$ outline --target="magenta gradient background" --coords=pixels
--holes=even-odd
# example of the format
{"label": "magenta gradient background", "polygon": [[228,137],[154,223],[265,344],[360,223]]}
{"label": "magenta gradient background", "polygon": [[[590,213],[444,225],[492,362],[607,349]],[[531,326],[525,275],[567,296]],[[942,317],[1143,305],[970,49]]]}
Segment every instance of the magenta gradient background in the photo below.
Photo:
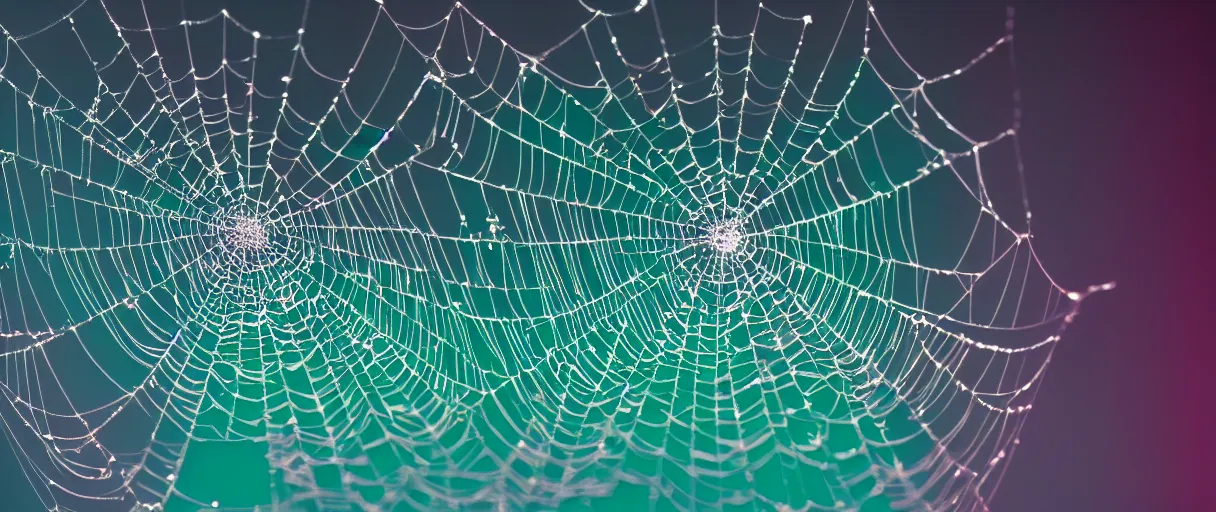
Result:
{"label": "magenta gradient background", "polygon": [[1211,36],[1216,3],[1175,1],[1017,2],[1016,47],[1026,114],[1023,135],[1037,246],[1045,265],[1065,285],[1074,288],[1111,280],[1119,282],[1115,292],[1091,297],[1057,351],[1018,450],[992,508],[998,511],[1182,511],[1216,510],[1214,399],[1216,339],[1212,334],[1215,278],[1216,219],[1216,112],[1213,82],[1216,43]]}

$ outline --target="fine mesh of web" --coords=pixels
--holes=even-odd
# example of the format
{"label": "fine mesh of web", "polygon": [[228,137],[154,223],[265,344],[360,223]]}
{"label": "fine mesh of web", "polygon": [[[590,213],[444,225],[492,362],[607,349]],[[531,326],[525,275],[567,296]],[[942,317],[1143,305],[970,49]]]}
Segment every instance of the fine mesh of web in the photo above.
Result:
{"label": "fine mesh of web", "polygon": [[[548,52],[525,55],[459,2],[436,11],[360,1],[347,22],[317,14],[318,5],[275,14],[280,28],[254,26],[218,6],[176,12],[151,3],[86,1],[47,25],[6,27],[0,83],[15,99],[2,104],[0,226],[0,356],[3,360],[1,418],[24,472],[47,508],[94,510],[108,502],[118,507],[312,510],[547,506],[609,497],[684,509],[746,505],[769,509],[984,509],[1007,465],[1055,344],[1088,292],[1065,291],[1043,271],[1033,251],[1017,146],[1017,115],[992,134],[965,134],[935,107],[934,89],[1010,52],[1010,32],[944,76],[924,77],[900,57],[869,4],[855,3],[833,20],[758,5],[744,18],[719,19],[719,8],[637,5],[614,11],[588,6],[586,22]],[[704,13],[704,26],[682,18]]]}

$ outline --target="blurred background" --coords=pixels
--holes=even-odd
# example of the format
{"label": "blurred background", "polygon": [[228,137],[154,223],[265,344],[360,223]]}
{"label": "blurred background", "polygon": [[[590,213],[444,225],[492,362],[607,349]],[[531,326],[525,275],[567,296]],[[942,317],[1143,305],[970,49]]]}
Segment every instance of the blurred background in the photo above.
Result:
{"label": "blurred background", "polygon": [[[1115,280],[1117,290],[1091,297],[1057,349],[1021,444],[991,507],[998,511],[1122,511],[1205,510],[1216,507],[1216,488],[1210,481],[1216,456],[1212,365],[1216,362],[1216,338],[1210,329],[1216,284],[1212,252],[1216,245],[1215,114],[1210,76],[1216,64],[1216,46],[1208,36],[1216,5],[1206,1],[1020,1],[915,0],[877,3],[884,26],[914,65],[959,42],[959,54],[972,55],[1002,34],[1006,5],[1016,7],[1016,55],[1024,114],[1021,138],[1035,227],[1036,249],[1046,268],[1063,286],[1074,289]],[[525,51],[549,48],[587,16],[576,3],[564,0],[485,0],[465,3],[508,41]],[[40,509],[8,443],[0,443],[0,509],[19,511]],[[5,0],[2,13],[23,8],[17,0]]]}
{"label": "blurred background", "polygon": [[[1054,355],[1054,362],[1023,435],[1023,442],[992,507],[996,510],[1098,511],[1209,510],[1216,501],[1216,490],[1209,483],[1216,452],[1213,436],[1212,361],[1216,350],[1208,320],[1214,305],[1212,251],[1216,246],[1213,206],[1213,103],[1208,99],[1216,46],[1206,42],[1206,23],[1216,11],[1212,2],[1162,1],[1060,2],[1017,2],[1016,44],[1025,112],[1023,138],[1039,254],[1047,268],[1068,287],[1116,279],[1117,292],[1093,297]],[[927,8],[950,9],[959,2],[913,2]]]}

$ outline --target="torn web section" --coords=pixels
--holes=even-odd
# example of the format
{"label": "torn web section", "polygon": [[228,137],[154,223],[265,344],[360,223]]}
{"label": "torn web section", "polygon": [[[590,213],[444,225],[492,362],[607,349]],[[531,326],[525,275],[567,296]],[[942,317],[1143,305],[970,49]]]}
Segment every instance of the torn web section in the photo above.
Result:
{"label": "torn web section", "polygon": [[[910,184],[906,198],[882,201],[888,225],[900,226],[899,233],[914,244],[866,243],[868,228],[853,229],[853,238],[842,245],[893,258],[889,288],[864,287],[873,298],[889,298],[906,327],[898,328],[896,340],[905,337],[913,352],[898,358],[903,342],[889,343],[883,351],[900,365],[884,370],[881,358],[876,366],[888,378],[901,374],[911,387],[940,390],[934,399],[908,396],[907,403],[949,463],[924,472],[932,477],[927,484],[936,501],[963,508],[982,507],[1004,471],[1054,343],[1075,312],[1075,302],[1043,271],[1031,249],[1026,204],[1016,143],[1017,112],[1007,100],[989,98],[974,103],[1007,107],[998,117],[977,117],[945,115],[947,104],[974,100],[956,91],[990,81],[1008,84],[1008,38],[1002,38],[969,63],[928,80],[913,71],[890,64],[905,64],[882,39],[872,36],[869,54],[874,71],[885,80],[902,104],[900,124],[938,155],[925,163],[923,182]],[[899,384],[890,385],[898,394]]]}

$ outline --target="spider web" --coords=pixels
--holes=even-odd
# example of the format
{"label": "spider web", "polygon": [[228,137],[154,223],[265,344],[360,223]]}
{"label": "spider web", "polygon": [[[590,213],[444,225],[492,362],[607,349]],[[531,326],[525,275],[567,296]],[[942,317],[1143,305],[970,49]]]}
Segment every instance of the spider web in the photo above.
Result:
{"label": "spider web", "polygon": [[587,21],[556,46],[534,55],[516,49],[467,7],[359,3],[341,17],[319,4],[278,11],[266,27],[213,5],[172,6],[87,0],[48,24],[6,24],[1,87],[12,92],[0,134],[0,345],[3,424],[25,474],[46,508],[365,510],[648,505],[651,509],[986,509],[1012,453],[1053,349],[1088,293],[1063,289],[1045,273],[1033,251],[1017,136],[1016,95],[1007,124],[990,133],[969,135],[946,119],[934,93],[985,65],[1012,70],[1012,27],[973,59],[938,77],[922,75],[899,55],[870,4],[806,13],[759,5],[736,17],[718,6],[587,5]]}

